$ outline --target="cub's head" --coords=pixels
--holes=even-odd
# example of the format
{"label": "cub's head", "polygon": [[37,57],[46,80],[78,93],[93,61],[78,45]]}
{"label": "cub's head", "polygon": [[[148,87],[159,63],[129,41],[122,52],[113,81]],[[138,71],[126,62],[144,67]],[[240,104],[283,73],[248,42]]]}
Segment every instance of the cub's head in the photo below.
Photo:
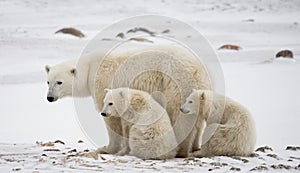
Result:
{"label": "cub's head", "polygon": [[116,116],[120,116],[127,108],[126,104],[128,99],[127,100],[128,93],[128,89],[124,88],[119,88],[117,89],[105,89],[106,94],[103,103],[103,108],[101,112],[101,115],[104,117]]}
{"label": "cub's head", "polygon": [[76,72],[75,65],[71,64],[64,63],[51,67],[48,65],[45,66],[45,70],[47,74],[47,82],[48,86],[47,99],[49,102],[53,102],[57,100],[66,96],[71,96],[72,94],[72,87],[73,77],[76,76]]}
{"label": "cub's head", "polygon": [[201,107],[203,107],[204,102],[206,98],[206,94],[205,90],[197,90],[193,89],[192,93],[186,98],[186,101],[180,109],[181,112],[185,114],[192,114],[199,113],[200,110],[201,112]]}

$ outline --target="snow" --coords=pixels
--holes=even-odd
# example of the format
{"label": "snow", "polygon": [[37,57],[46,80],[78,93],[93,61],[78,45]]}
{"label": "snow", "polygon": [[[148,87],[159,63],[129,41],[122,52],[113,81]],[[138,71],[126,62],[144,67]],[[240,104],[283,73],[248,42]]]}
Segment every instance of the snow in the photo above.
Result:
{"label": "snow", "polygon": [[[132,171],[196,172],[203,171],[213,168],[212,172],[229,172],[231,167],[241,168],[241,172],[247,172],[254,167],[265,164],[269,171],[281,171],[286,172],[295,171],[294,166],[299,165],[300,151],[285,151],[286,146],[290,145],[295,146],[300,145],[299,133],[300,113],[299,91],[300,85],[298,74],[300,74],[300,1],[294,0],[262,0],[246,1],[230,0],[225,2],[220,0],[204,1],[197,1],[189,0],[181,1],[159,0],[138,2],[134,0],[121,1],[121,0],[110,1],[92,0],[84,3],[79,0],[51,1],[1,0],[0,5],[0,104],[0,172],[8,172],[20,167],[22,172],[31,172],[35,171],[46,172],[87,172],[95,170],[102,170],[106,172],[127,170]],[[252,112],[256,123],[257,137],[257,147],[266,145],[271,146],[274,150],[268,152],[278,155],[279,159],[271,158],[264,153],[257,152],[259,156],[252,158],[247,158],[249,163],[227,157],[218,157],[189,160],[179,159],[174,159],[166,161],[145,161],[129,156],[122,157],[109,155],[103,155],[106,160],[75,157],[61,165],[51,163],[55,161],[60,163],[67,157],[61,153],[68,150],[68,146],[82,152],[85,148],[94,149],[96,148],[81,129],[77,117],[73,99],[67,98],[54,103],[47,103],[46,98],[46,75],[43,68],[47,64],[53,65],[69,59],[79,57],[87,44],[96,34],[106,27],[125,18],[143,14],[154,14],[170,16],[183,21],[198,29],[208,40],[219,56],[225,79],[226,95],[242,103]],[[63,140],[67,145],[54,144],[61,152],[46,153],[47,157],[41,156],[45,147],[37,146],[34,141],[53,141],[58,139]],[[107,145],[108,139],[104,123],[101,117],[93,116],[97,113],[93,110],[91,114],[99,125],[99,137],[96,144]],[[80,39],[69,35],[53,33],[63,27],[74,27],[80,29],[87,37]],[[278,51],[285,49],[293,50],[295,60],[273,58]],[[228,50],[216,50],[223,44],[234,44],[242,47],[240,51]],[[294,167],[290,170],[275,170],[270,166],[275,164],[286,164]],[[224,162],[230,165],[215,169],[213,165],[203,163]],[[77,144],[79,139],[84,140],[84,144]],[[91,99],[86,99],[87,103],[91,103]],[[291,156],[297,158],[289,161]],[[187,35],[190,33],[181,33]]]}

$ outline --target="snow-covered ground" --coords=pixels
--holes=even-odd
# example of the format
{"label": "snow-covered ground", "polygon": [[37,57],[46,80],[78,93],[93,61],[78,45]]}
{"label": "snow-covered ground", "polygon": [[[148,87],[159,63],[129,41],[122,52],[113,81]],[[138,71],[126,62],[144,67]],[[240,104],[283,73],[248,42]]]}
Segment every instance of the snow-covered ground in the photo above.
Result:
{"label": "snow-covered ground", "polygon": [[[0,0],[0,147],[0,172],[18,171],[37,172],[79,172],[92,170],[115,171],[129,170],[136,171],[193,172],[206,171],[210,169],[214,172],[229,172],[231,167],[241,168],[241,172],[246,172],[255,167],[261,165],[267,167],[269,171],[275,171],[272,165],[282,164],[291,166],[290,170],[284,168],[280,171],[298,171],[294,168],[300,164],[300,151],[285,151],[287,145],[300,146],[300,114],[300,91],[300,80],[298,76],[300,72],[300,0],[262,0],[246,1],[230,0],[225,2],[220,0],[204,1],[173,1],[169,0],[153,1],[118,0],[112,1],[93,0],[86,2],[78,0],[54,1]],[[53,65],[60,62],[80,56],[85,46],[100,31],[111,24],[125,18],[143,14],[155,14],[173,17],[183,21],[198,29],[209,41],[219,56],[225,79],[226,95],[244,104],[252,113],[256,122],[257,134],[257,147],[267,145],[275,149],[266,153],[257,152],[258,156],[251,158],[244,158],[250,162],[226,157],[205,158],[192,160],[174,159],[167,161],[143,161],[133,157],[120,157],[108,155],[103,155],[104,159],[95,160],[78,157],[66,157],[69,150],[75,148],[79,151],[86,149],[95,149],[81,130],[76,118],[73,101],[70,97],[51,104],[46,101],[46,75],[44,71],[44,64]],[[274,61],[270,63],[264,62],[274,57],[277,52],[283,49],[289,49],[293,51],[296,61]],[[87,37],[80,39],[67,35],[53,33],[64,27],[74,27],[80,29]],[[46,148],[36,145],[34,141],[53,141],[58,139],[64,141],[66,145],[57,144],[51,147],[58,147],[61,151],[42,151]],[[102,129],[99,133],[101,144],[106,145],[108,141],[103,121],[99,116],[99,125]],[[240,51],[228,50],[217,50],[222,44],[235,44],[242,47]],[[78,144],[77,140],[83,140],[84,144]],[[271,154],[277,154],[279,158],[273,158]],[[219,163],[227,163],[219,167]]]}

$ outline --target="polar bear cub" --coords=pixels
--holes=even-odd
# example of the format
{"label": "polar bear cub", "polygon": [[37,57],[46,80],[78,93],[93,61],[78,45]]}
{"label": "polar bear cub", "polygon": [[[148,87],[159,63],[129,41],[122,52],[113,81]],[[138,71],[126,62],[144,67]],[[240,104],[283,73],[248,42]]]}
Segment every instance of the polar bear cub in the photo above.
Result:
{"label": "polar bear cub", "polygon": [[189,97],[181,108],[181,112],[185,114],[197,114],[197,123],[206,123],[202,137],[202,145],[200,150],[193,153],[192,152],[192,156],[199,157],[220,156],[218,155],[233,156],[249,156],[253,151],[255,146],[256,138],[255,129],[255,125],[250,113],[246,108],[231,99],[221,95],[209,90],[193,90]]}
{"label": "polar bear cub", "polygon": [[165,109],[146,92],[127,88],[119,88],[115,89],[106,89],[106,95],[104,99],[104,105],[101,114],[104,117],[116,116],[121,117],[122,130],[123,136],[122,144],[123,146],[118,155],[130,154],[143,159],[163,159],[174,158],[177,153],[177,141],[168,115]]}

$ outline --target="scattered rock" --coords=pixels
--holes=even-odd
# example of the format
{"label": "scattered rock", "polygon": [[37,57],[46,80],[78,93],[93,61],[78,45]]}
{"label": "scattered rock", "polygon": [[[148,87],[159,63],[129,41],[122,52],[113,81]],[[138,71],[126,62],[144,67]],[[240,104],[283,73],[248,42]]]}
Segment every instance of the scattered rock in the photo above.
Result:
{"label": "scattered rock", "polygon": [[269,169],[265,166],[257,166],[249,170],[252,171],[265,171]]}
{"label": "scattered rock", "polygon": [[108,38],[103,38],[100,40],[107,41],[112,41],[114,39]]}
{"label": "scattered rock", "polygon": [[47,155],[45,154],[40,155],[43,156],[47,157]]}
{"label": "scattered rock", "polygon": [[59,143],[63,145],[65,145],[65,143],[64,142],[60,140],[56,140],[56,141],[53,142],[55,143]]}
{"label": "scattered rock", "polygon": [[241,171],[241,168],[233,167],[231,167],[230,170],[233,171]]}
{"label": "scattered rock", "polygon": [[75,149],[71,149],[73,150],[69,150],[67,153],[77,152],[77,150]]}
{"label": "scattered rock", "polygon": [[60,150],[61,149],[49,148],[48,149],[44,149],[43,151],[50,152],[59,152]]}
{"label": "scattered rock", "polygon": [[289,50],[282,50],[278,52],[275,57],[278,58],[282,57],[285,58],[293,58],[293,52]]}
{"label": "scattered rock", "polygon": [[271,168],[276,169],[287,169],[288,170],[292,168],[290,165],[279,164],[277,165],[271,165]]}
{"label": "scattered rock", "polygon": [[255,20],[253,19],[245,19],[247,20],[243,20],[243,22],[255,22]]}
{"label": "scattered rock", "polygon": [[277,159],[279,159],[279,157],[275,154],[268,154],[265,156],[271,157]]}
{"label": "scattered rock", "polygon": [[145,28],[141,27],[136,27],[127,31],[127,35],[129,33],[135,33],[139,31],[147,33],[151,35],[151,36],[155,36],[155,32],[153,32]]}
{"label": "scattered rock", "polygon": [[300,150],[300,147],[296,146],[288,146],[287,145],[286,150],[290,150],[295,151]]}
{"label": "scattered rock", "polygon": [[77,144],[78,143],[84,143],[83,140],[78,140]]}
{"label": "scattered rock", "polygon": [[60,33],[68,34],[81,38],[86,36],[79,30],[74,28],[68,27],[70,28],[63,28],[55,32],[55,34]]}
{"label": "scattered rock", "polygon": [[165,34],[170,32],[170,29],[167,29],[163,31],[160,33]]}
{"label": "scattered rock", "polygon": [[89,152],[89,149],[85,149],[84,152]]}
{"label": "scattered rock", "polygon": [[256,153],[252,153],[248,156],[251,157],[258,157],[260,155]]}
{"label": "scattered rock", "polygon": [[249,161],[249,160],[236,156],[232,156],[232,159],[239,160],[243,162],[244,163],[248,163]]}
{"label": "scattered rock", "polygon": [[50,147],[48,146],[54,146],[54,143],[49,141],[50,142],[45,143],[38,141],[36,141],[36,144],[43,147],[46,146]]}
{"label": "scattered rock", "polygon": [[300,164],[294,168],[297,170],[300,170]]}
{"label": "scattered rock", "polygon": [[263,146],[265,147],[260,147],[255,150],[255,152],[259,152],[257,151],[264,152],[264,154],[267,150],[272,151],[274,150],[272,148],[268,146]]}
{"label": "scattered rock", "polygon": [[74,157],[78,156],[74,154],[69,154],[71,155],[67,155],[67,158]]}
{"label": "scattered rock", "polygon": [[222,45],[222,46],[218,48],[218,50],[223,49],[237,50],[236,51],[243,49],[241,47],[237,45],[225,44],[226,45]]}
{"label": "scattered rock", "polygon": [[20,171],[22,169],[20,168],[14,168],[11,170],[15,172],[16,171]]}
{"label": "scattered rock", "polygon": [[102,160],[108,160],[102,156],[101,154],[100,157]]}
{"label": "scattered rock", "polygon": [[290,156],[291,159],[295,159],[300,160],[300,158],[298,157]]}
{"label": "scattered rock", "polygon": [[222,166],[228,166],[228,163],[222,163]]}
{"label": "scattered rock", "polygon": [[121,32],[122,33],[117,34],[116,37],[121,37],[119,38],[123,39],[125,38],[125,34]]}
{"label": "scattered rock", "polygon": [[141,42],[147,42],[152,43],[154,42],[145,38],[141,38],[135,37],[137,38],[132,38],[128,39],[131,40]]}

